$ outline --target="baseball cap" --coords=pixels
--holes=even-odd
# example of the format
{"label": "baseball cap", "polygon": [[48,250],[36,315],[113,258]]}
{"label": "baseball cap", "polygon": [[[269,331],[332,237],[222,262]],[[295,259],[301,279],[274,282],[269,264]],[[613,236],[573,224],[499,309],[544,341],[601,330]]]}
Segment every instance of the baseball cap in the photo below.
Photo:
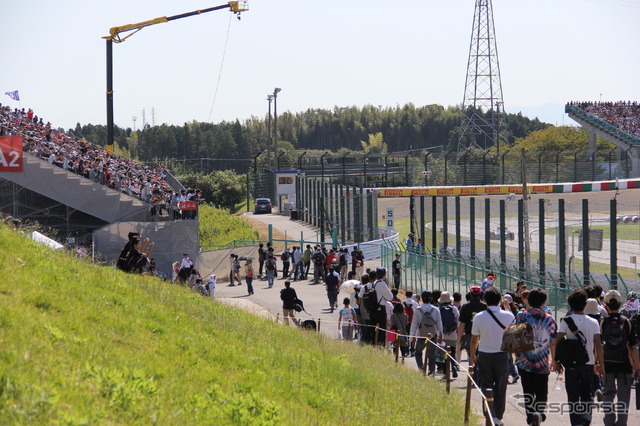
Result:
{"label": "baseball cap", "polygon": [[616,300],[620,305],[622,302],[622,298],[620,293],[616,290],[608,290],[606,294],[604,300],[605,304],[607,304],[612,300]]}
{"label": "baseball cap", "polygon": [[481,287],[477,285],[475,285],[470,287],[470,293],[473,294],[480,294],[481,292]]}

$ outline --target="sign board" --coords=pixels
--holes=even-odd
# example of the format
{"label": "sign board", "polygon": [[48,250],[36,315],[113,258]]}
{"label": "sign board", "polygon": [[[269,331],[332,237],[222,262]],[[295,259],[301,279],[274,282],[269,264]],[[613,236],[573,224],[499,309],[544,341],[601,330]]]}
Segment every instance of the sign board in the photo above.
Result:
{"label": "sign board", "polygon": [[390,230],[394,230],[394,207],[388,207],[386,213],[386,217],[387,219],[386,224],[386,228]]}
{"label": "sign board", "polygon": [[187,211],[188,210],[196,210],[197,208],[197,202],[195,201],[187,201],[183,202],[180,202],[179,205],[179,209]]}
{"label": "sign board", "polygon": [[0,172],[23,172],[22,141],[22,137],[18,136],[4,136],[0,138]]}

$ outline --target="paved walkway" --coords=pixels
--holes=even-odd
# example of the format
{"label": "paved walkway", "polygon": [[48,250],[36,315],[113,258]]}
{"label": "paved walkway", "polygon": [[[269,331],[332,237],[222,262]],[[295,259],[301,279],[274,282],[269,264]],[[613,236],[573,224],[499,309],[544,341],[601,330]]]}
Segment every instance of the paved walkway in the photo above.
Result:
{"label": "paved walkway", "polygon": [[[265,280],[256,280],[253,285],[255,294],[251,296],[247,295],[246,284],[230,287],[225,283],[220,283],[216,289],[216,298],[220,301],[246,310],[260,316],[275,320],[279,314],[282,318],[282,303],[279,296],[285,280],[280,275],[276,280],[273,288],[269,289]],[[293,281],[292,286],[296,291],[299,297],[304,303],[307,313],[303,312],[296,315],[302,320],[313,319],[320,324],[320,332],[330,336],[338,338],[338,329],[337,324],[338,316],[337,311],[330,312],[329,305],[324,284],[315,284],[311,281]],[[306,240],[314,239],[316,230],[308,225],[295,221],[291,221],[287,217],[275,215],[256,215],[252,217],[272,225],[282,233],[293,234],[299,236],[302,231]],[[519,382],[508,386],[507,407],[503,421],[505,425],[526,425],[524,410],[518,404],[519,400],[514,396],[523,392],[521,386]],[[556,381],[556,375],[552,374],[549,379],[549,401],[560,402],[566,402],[566,394],[564,388],[555,389]],[[568,415],[558,413],[549,415],[544,425],[557,426],[569,424]],[[466,376],[460,375],[452,384],[452,388],[464,392],[466,385]],[[640,425],[640,416],[637,411],[633,410],[629,418],[629,425]],[[477,413],[481,405],[481,399],[478,392],[474,391],[474,403]],[[372,268],[380,266],[379,260],[365,260],[365,267]],[[409,358],[404,362],[408,368],[417,369],[414,358]],[[595,415],[592,425],[603,425],[602,415]],[[339,301],[348,296],[348,292],[344,289],[338,296]],[[463,367],[468,368],[467,359],[462,362]]]}

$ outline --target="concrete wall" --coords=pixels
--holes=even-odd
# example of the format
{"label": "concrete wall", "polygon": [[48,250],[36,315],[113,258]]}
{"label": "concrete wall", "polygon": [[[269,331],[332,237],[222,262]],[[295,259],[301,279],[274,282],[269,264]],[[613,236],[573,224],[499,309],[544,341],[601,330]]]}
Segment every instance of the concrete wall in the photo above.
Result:
{"label": "concrete wall", "polygon": [[120,253],[127,241],[128,233],[134,231],[140,233],[143,239],[148,238],[156,244],[150,257],[155,258],[158,270],[167,273],[171,276],[171,264],[175,261],[181,261],[183,253],[188,253],[193,261],[197,260],[199,249],[199,220],[184,220],[183,221],[161,222],[123,222],[107,225],[93,232],[96,255],[115,264]]}

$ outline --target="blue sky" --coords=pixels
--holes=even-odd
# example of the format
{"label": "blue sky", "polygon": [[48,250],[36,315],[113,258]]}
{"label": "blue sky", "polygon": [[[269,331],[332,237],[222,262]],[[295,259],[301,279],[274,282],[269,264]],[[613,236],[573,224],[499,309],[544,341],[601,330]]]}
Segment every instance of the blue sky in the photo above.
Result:
{"label": "blue sky", "polygon": [[[264,117],[267,110],[266,95],[281,86],[277,110],[297,112],[312,108],[328,108],[367,104],[393,106],[408,103],[454,105],[462,101],[474,4],[474,0],[322,0],[254,0],[240,22],[224,10],[149,27],[122,43],[114,45],[115,124],[132,128],[134,115],[140,128],[143,108],[150,123],[153,107],[156,123],[181,124],[190,120],[215,121]],[[561,105],[570,100],[640,100],[640,0],[493,0],[493,6],[506,111],[536,115],[555,124],[574,124],[563,117]],[[105,124],[105,41],[100,38],[112,27],[224,4],[215,0],[113,0],[106,2],[25,0],[0,3],[0,103],[31,108],[58,127],[72,127],[77,123]],[[9,90],[20,90],[20,104],[3,95]],[[229,35],[224,63],[221,67],[227,31]],[[219,75],[218,95],[213,103]]]}

